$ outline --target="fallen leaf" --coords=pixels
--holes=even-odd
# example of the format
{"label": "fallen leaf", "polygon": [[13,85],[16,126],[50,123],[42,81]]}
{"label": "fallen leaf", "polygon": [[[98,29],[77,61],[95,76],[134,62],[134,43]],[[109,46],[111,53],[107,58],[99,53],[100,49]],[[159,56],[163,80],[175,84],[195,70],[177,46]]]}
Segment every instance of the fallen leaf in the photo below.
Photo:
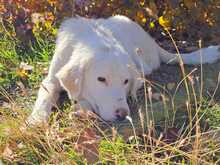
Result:
{"label": "fallen leaf", "polygon": [[81,152],[84,156],[89,164],[92,164],[98,160],[99,153],[98,150],[100,138],[99,135],[98,137],[95,130],[91,128],[86,128],[81,134],[79,137],[75,146],[76,151]]}

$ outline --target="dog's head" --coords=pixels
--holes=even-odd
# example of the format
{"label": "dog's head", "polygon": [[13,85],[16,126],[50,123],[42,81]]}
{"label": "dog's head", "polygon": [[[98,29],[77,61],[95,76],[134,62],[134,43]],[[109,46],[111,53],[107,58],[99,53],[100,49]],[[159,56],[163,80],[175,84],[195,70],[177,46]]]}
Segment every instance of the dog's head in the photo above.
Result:
{"label": "dog's head", "polygon": [[[121,54],[112,52],[108,50],[104,52],[106,55],[97,54],[103,51],[90,52],[90,55],[77,53],[73,55],[69,62],[56,74],[60,82],[63,87],[68,93],[69,97],[72,99],[78,100],[80,104],[86,108],[94,111],[102,117],[103,119],[108,121],[123,120],[130,112],[127,102],[127,97],[129,93],[135,95],[137,89],[141,87],[140,75],[136,68],[134,64],[128,57],[126,54]],[[95,55],[92,53],[96,53]]]}

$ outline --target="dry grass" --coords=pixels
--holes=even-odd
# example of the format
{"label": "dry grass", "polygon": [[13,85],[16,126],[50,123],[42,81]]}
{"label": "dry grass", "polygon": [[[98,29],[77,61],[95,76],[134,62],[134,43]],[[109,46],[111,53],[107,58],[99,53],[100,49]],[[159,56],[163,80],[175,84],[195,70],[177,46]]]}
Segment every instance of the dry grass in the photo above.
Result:
{"label": "dry grass", "polygon": [[[29,104],[33,104],[29,93],[25,97],[20,94],[15,96],[1,87],[0,92],[2,105],[0,108],[0,163],[9,164],[202,164],[220,164],[220,150],[219,129],[220,117],[220,107],[216,98],[219,97],[218,88],[220,80],[220,75],[218,78],[219,63],[211,65],[213,70],[205,75],[203,75],[209,68],[200,65],[200,76],[193,74],[199,69],[191,68],[186,71],[180,59],[180,79],[173,85],[157,83],[145,78],[144,88],[139,91],[138,101],[130,100],[131,108],[134,112],[131,119],[129,116],[127,121],[120,123],[105,123],[87,112],[81,111],[76,116],[73,112],[74,107],[67,104],[63,106],[60,110],[52,114],[49,122],[35,127],[26,127],[25,120],[30,112]],[[208,76],[212,76],[212,90],[206,94],[206,82]],[[37,75],[41,73],[38,69],[30,76],[32,80],[27,80],[34,84],[39,81]],[[37,54],[44,52],[43,56],[47,59],[49,55],[49,48],[43,50],[44,46]],[[170,34],[170,36],[175,46],[175,42]],[[211,125],[207,127],[207,123]],[[28,105],[24,104],[26,101]]]}
{"label": "dry grass", "polygon": [[[203,122],[203,118],[206,112],[212,109],[209,105],[219,108],[219,106],[213,104],[214,96],[208,101],[202,103],[196,92],[193,81],[189,78],[185,78],[191,93],[187,96],[191,101],[186,100],[185,110],[182,114],[186,116],[182,119],[179,112],[169,109],[176,106],[175,99],[171,100],[171,108],[168,104],[170,103],[165,92],[161,89],[160,97],[165,116],[159,120],[157,119],[158,115],[154,109],[154,101],[152,88],[160,84],[155,84],[149,87],[149,81],[145,80],[145,97],[141,102],[146,104],[139,109],[138,117],[133,116],[133,121],[130,117],[127,122],[110,124],[101,122],[95,117],[90,115],[85,112],[80,112],[80,116],[75,116],[70,105],[64,105],[63,110],[54,113],[51,117],[49,124],[43,124],[37,127],[28,127],[24,129],[24,122],[28,114],[24,107],[20,107],[19,103],[13,100],[9,94],[1,87],[1,93],[9,102],[9,107],[0,109],[1,114],[0,117],[0,144],[1,160],[6,164],[21,164],[19,163],[29,164],[93,164],[94,162],[104,164],[219,164],[220,151],[219,130],[209,130],[205,132],[201,126]],[[213,95],[217,94],[215,89]]]}

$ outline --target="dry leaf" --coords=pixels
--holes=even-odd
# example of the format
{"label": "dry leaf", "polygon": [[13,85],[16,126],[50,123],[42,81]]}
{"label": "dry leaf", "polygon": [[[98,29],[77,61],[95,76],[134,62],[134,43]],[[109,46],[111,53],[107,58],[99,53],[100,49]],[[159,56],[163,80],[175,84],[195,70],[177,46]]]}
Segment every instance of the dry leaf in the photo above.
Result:
{"label": "dry leaf", "polygon": [[86,128],[81,134],[78,139],[77,143],[75,147],[77,151],[83,153],[84,157],[85,157],[89,164],[93,164],[96,160],[97,161],[99,154],[98,149],[100,137],[98,136],[97,135],[95,130],[91,128]]}

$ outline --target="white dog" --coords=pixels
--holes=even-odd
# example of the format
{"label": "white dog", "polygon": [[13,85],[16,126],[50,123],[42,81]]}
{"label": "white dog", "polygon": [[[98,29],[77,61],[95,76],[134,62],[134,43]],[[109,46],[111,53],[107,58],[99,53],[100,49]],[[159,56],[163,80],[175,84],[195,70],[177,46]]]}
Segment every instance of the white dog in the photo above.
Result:
{"label": "white dog", "polygon": [[[146,75],[151,73],[155,69],[159,67],[161,62],[169,62],[170,60],[175,63],[179,62],[176,54],[170,53],[163,49],[136,23],[127,17],[119,16],[113,16],[107,19],[88,19],[80,17],[69,19],[63,22],[59,30],[56,45],[56,49],[50,67],[48,75],[42,83],[34,109],[28,121],[32,123],[46,121],[51,112],[51,108],[55,105],[60,91],[64,88],[68,93],[70,99],[75,100],[84,108],[95,112],[100,115],[103,119],[108,121],[123,120],[130,112],[126,99],[129,92],[135,96],[137,89],[141,87],[142,83],[141,78],[142,72]],[[219,46],[212,46],[202,49],[202,57],[200,57],[200,51],[181,55],[182,59],[185,64],[194,64],[205,63],[212,63],[220,58]],[[142,51],[137,54],[137,49]]]}

